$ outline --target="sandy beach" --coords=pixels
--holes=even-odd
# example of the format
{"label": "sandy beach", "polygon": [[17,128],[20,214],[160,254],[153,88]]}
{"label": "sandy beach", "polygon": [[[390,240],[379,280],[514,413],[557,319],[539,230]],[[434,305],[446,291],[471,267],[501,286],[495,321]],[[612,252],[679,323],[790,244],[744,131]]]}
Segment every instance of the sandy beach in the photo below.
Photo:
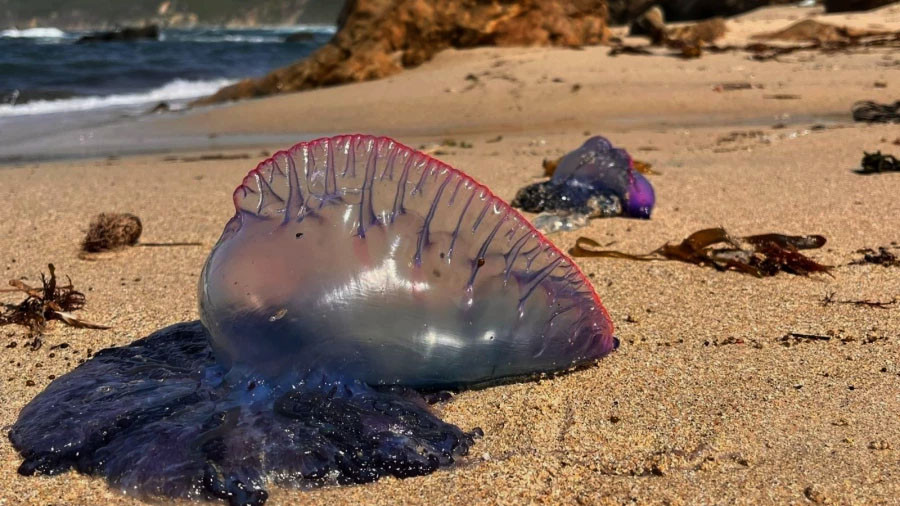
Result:
{"label": "sandy beach", "polygon": [[[846,53],[798,52],[769,61],[753,61],[746,52],[712,53],[691,61],[665,55],[609,55],[610,47],[450,50],[417,68],[384,80],[279,96],[95,129],[96,135],[132,136],[137,144],[152,136],[226,138],[254,135],[301,140],[325,134],[357,132],[392,136],[411,146],[437,149],[435,156],[475,177],[508,202],[522,186],[541,180],[543,159],[560,157],[592,135],[603,135],[652,166],[658,205],[651,220],[603,219],[577,231],[552,234],[549,239],[566,251],[583,235],[622,251],[646,252],[703,228],[723,226],[734,234],[823,234],[829,242],[809,256],[834,268],[830,275],[754,277],[675,262],[637,262],[615,259],[577,259],[612,316],[622,347],[594,367],[552,379],[463,392],[434,408],[443,419],[466,430],[480,426],[486,435],[459,464],[425,477],[305,491],[270,488],[269,504],[733,504],[892,504],[900,497],[900,303],[883,308],[822,302],[828,293],[838,300],[890,301],[900,297],[900,268],[853,264],[862,248],[892,247],[900,255],[900,173],[855,174],[864,151],[900,154],[899,126],[853,123],[849,107],[858,100],[893,102],[900,92],[900,53],[874,48]],[[0,277],[36,283],[49,262],[88,296],[81,318],[111,326],[111,330],[86,330],[51,322],[39,350],[29,350],[23,327],[0,326],[0,426],[5,434],[24,405],[56,378],[101,348],[126,344],[164,326],[197,318],[196,284],[204,259],[234,211],[230,195],[245,173],[274,151],[290,145],[263,142],[205,150],[13,163],[0,167],[0,190],[5,218],[0,223]],[[0,505],[144,504],[108,488],[105,481],[74,474],[26,479],[15,472],[21,460],[5,436],[0,439]],[[752,34],[776,30],[810,16],[832,24],[900,31],[900,3],[873,12],[825,16],[815,9],[769,8],[731,19],[723,44],[746,44]],[[135,213],[144,223],[143,243],[200,242],[200,246],[135,247],[89,260],[79,259],[79,243],[92,216],[105,211]],[[435,147],[447,138],[471,143],[471,148]],[[748,89],[721,90],[724,83],[751,83]],[[826,336],[822,339],[784,338],[792,333]],[[19,294],[0,294],[4,302],[19,301]]]}

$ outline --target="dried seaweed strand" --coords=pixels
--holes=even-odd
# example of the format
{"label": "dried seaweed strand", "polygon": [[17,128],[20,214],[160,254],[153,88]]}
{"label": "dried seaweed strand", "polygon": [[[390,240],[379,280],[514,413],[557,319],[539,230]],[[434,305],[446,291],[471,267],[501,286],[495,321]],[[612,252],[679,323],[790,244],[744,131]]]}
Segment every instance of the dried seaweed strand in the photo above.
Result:
{"label": "dried seaweed strand", "polygon": [[827,292],[821,301],[821,305],[825,307],[835,304],[849,305],[853,305],[861,307],[865,307],[881,309],[889,309],[893,306],[900,304],[900,298],[896,297],[889,301],[877,301],[865,299],[861,300],[839,300],[835,298],[836,294],[835,292]]}

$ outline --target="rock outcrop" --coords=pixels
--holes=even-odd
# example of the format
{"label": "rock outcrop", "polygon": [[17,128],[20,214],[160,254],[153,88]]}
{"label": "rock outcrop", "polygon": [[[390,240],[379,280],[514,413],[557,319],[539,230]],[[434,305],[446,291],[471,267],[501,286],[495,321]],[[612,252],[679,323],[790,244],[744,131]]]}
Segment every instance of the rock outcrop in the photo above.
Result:
{"label": "rock outcrop", "polygon": [[197,102],[206,104],[381,78],[427,61],[443,49],[482,46],[520,46],[549,45],[574,47],[601,43],[608,37],[606,0],[348,0],[339,20],[339,29],[332,40],[305,60],[277,70],[262,78],[241,81]]}
{"label": "rock outcrop", "polygon": [[884,6],[897,1],[898,0],[825,0],[824,4],[826,8],[826,12],[835,12],[862,11],[869,10]]}
{"label": "rock outcrop", "polygon": [[141,27],[125,27],[117,30],[96,32],[80,37],[75,43],[100,42],[128,42],[142,40],[159,40],[159,27],[155,25],[148,25]]}
{"label": "rock outcrop", "polygon": [[771,5],[794,3],[798,0],[609,0],[610,24],[625,24],[630,23],[652,6],[656,5],[664,11],[666,19],[670,21],[687,21],[707,19],[712,17],[733,16],[760,7]]}

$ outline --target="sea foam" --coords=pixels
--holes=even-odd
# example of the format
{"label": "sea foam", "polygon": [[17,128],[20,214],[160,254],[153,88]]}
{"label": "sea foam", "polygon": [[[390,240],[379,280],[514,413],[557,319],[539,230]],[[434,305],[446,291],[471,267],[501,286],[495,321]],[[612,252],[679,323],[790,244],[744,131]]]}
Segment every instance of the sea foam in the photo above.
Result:
{"label": "sea foam", "polygon": [[38,100],[16,105],[4,104],[0,105],[0,117],[22,116],[72,112],[115,107],[135,106],[163,101],[170,101],[187,100],[211,94],[223,87],[233,83],[233,80],[221,78],[220,79],[193,81],[180,79],[176,79],[158,88],[139,93],[117,94],[105,96],[90,96],[56,100]]}

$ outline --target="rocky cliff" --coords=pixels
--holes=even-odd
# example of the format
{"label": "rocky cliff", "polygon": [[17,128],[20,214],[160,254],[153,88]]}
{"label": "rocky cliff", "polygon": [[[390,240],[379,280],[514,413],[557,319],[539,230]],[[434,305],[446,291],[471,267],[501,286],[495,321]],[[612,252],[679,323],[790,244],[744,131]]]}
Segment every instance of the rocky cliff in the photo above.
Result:
{"label": "rocky cliff", "polygon": [[339,19],[339,29],[332,41],[305,60],[275,71],[260,79],[248,79],[223,89],[198,103],[205,104],[386,77],[403,69],[421,64],[443,49],[482,46],[512,46],[551,45],[575,47],[603,42],[608,37],[606,0],[348,0]]}

